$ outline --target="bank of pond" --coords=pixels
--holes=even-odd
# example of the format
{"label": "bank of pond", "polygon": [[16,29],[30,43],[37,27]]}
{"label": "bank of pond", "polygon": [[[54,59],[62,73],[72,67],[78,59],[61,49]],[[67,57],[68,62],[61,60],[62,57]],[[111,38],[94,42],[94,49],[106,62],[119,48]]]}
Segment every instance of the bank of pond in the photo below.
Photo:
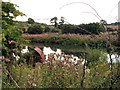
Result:
{"label": "bank of pond", "polygon": [[87,35],[71,34],[59,34],[55,33],[49,34],[45,33],[47,34],[25,34],[23,35],[26,40],[30,40],[30,43],[35,43],[50,44],[55,44],[65,46],[79,47],[78,46],[83,48],[89,46],[87,47],[96,48],[105,48],[110,46],[107,44],[112,43],[113,46],[117,44],[116,42],[117,38],[117,35],[107,35],[109,34],[101,35],[102,34],[98,35]]}

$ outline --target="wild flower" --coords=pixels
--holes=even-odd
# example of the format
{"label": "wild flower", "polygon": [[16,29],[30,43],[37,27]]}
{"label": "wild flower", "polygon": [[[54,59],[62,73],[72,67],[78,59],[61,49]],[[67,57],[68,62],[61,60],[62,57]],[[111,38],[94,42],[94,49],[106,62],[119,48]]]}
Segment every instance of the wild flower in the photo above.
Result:
{"label": "wild flower", "polygon": [[85,69],[85,72],[90,73],[90,69]]}
{"label": "wild flower", "polygon": [[36,83],[32,83],[32,86],[36,87],[37,86]]}
{"label": "wild flower", "polygon": [[26,82],[28,83],[26,84],[31,85],[31,82],[29,81]]}

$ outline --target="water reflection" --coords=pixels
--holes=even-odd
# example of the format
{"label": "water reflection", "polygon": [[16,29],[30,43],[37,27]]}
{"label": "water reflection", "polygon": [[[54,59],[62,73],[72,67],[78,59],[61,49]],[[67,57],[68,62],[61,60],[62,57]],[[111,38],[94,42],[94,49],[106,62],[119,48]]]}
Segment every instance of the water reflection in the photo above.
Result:
{"label": "water reflection", "polygon": [[[29,52],[28,47],[29,46],[25,46],[21,51],[22,54],[24,54],[28,52]],[[16,59],[16,60],[20,59],[20,56],[16,55],[14,54],[16,53],[13,53],[13,57],[17,58]]]}
{"label": "water reflection", "polygon": [[[120,56],[116,54],[112,54],[111,57],[111,58],[114,64],[115,63],[120,62]],[[107,60],[109,64],[110,62],[110,57],[108,53],[107,55]]]}
{"label": "water reflection", "polygon": [[22,49],[21,52],[23,54],[29,52],[28,47],[29,46],[24,46],[26,47]]}
{"label": "water reflection", "polygon": [[[54,51],[49,47],[45,47],[43,48],[43,52],[46,56],[46,61],[48,58],[48,57],[50,54],[54,54],[54,58],[57,60],[64,60],[64,56],[68,57],[67,56],[67,55],[66,55],[60,50],[62,49],[56,49],[58,50]],[[69,60],[71,60],[73,62],[77,63],[78,59],[79,60],[81,59],[76,56],[72,55],[68,55],[69,56],[70,56]],[[59,55],[63,57],[57,57],[57,55]],[[84,64],[84,61],[81,63]],[[74,61],[75,58],[76,61]],[[62,55],[63,53],[63,56]]]}
{"label": "water reflection", "polygon": [[[62,53],[61,49],[57,49],[57,51],[53,51],[50,47],[45,47],[44,46],[43,51],[46,56],[46,59],[48,59],[48,55],[52,53],[61,54]],[[111,57],[113,61],[113,63],[115,63],[120,62],[120,56],[116,54],[112,54]],[[79,56],[76,56],[72,55],[72,58],[69,60],[74,61],[74,59],[79,60],[81,59],[77,57]],[[108,53],[107,56],[107,62],[110,63],[110,58]],[[81,63],[84,64],[84,61]]]}
{"label": "water reflection", "polygon": [[45,47],[43,48],[43,52],[46,56],[46,59],[48,59],[48,55],[52,53],[61,54],[62,53],[60,49],[57,49],[57,51],[53,51],[50,47]]}

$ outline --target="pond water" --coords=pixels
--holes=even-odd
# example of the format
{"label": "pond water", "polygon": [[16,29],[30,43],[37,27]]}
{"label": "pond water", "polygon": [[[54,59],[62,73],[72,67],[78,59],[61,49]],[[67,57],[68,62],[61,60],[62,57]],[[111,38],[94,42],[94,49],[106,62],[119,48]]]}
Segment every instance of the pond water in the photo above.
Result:
{"label": "pond water", "polygon": [[[46,59],[48,59],[48,54],[52,53],[61,54],[62,52],[62,50],[61,49],[57,49],[57,51],[53,51],[50,47],[45,47],[44,46],[43,51],[46,56]],[[116,54],[112,54],[111,57],[113,61],[113,63],[120,62],[120,56]],[[109,64],[110,62],[110,57],[108,53],[107,55],[107,60]],[[76,60],[79,60],[79,57],[74,55],[74,52],[73,54],[73,58],[76,58]]]}
{"label": "pond water", "polygon": [[[31,45],[26,45],[24,49],[22,49],[21,53],[23,53],[23,54],[27,52],[29,52],[29,50],[28,46],[32,47],[39,46],[43,47],[42,51],[44,51],[42,52],[46,55],[46,59],[48,59],[48,55],[52,53],[61,54],[63,51],[64,53],[64,54],[68,55],[72,55],[73,60],[72,58],[71,60],[73,61],[74,57],[76,60],[80,60],[80,58],[79,58],[81,55],[81,53],[79,53],[79,50],[86,50],[84,48],[74,47],[68,47],[70,46],[66,47],[61,46],[57,45],[59,46],[54,45],[50,45],[49,47],[48,45],[46,46],[38,44],[38,45],[33,44],[35,45],[29,44]],[[111,57],[113,61],[113,63],[120,62],[120,56],[116,54],[112,54]],[[110,63],[110,59],[109,54],[104,53],[107,55],[107,62]],[[14,58],[15,56],[17,60],[20,58],[18,55],[16,57],[13,53]],[[83,62],[84,64],[84,61]]]}
{"label": "pond water", "polygon": [[[120,62],[120,56],[116,54],[112,54],[111,57],[113,61],[113,63],[115,63]],[[108,53],[107,55],[107,60],[109,64],[110,62],[110,57]]]}
{"label": "pond water", "polygon": [[[53,50],[49,47],[43,47],[43,52],[46,56],[46,61],[48,59],[48,55],[52,53],[58,54],[61,55],[62,54],[62,50],[61,49],[57,49],[56,51]],[[75,63],[76,63],[78,62],[76,61],[81,59],[74,55],[71,55],[71,58],[68,60],[71,60],[73,63],[75,58],[76,59]],[[60,58],[57,58],[54,54],[55,59],[58,60]],[[61,60],[64,60],[64,57],[61,57]],[[84,64],[84,61],[81,63]],[[64,54],[65,54],[65,53],[64,52]]]}

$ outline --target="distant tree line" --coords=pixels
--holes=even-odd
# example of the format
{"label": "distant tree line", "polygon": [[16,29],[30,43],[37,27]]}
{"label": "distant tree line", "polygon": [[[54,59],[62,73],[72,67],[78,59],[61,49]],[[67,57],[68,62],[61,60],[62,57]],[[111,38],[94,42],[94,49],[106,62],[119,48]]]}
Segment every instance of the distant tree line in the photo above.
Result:
{"label": "distant tree line", "polygon": [[104,30],[103,26],[102,26],[98,23],[83,24],[78,25],[66,24],[58,25],[58,27],[57,28],[53,26],[49,25],[44,25],[35,23],[31,25],[28,29],[28,33],[30,34],[34,34],[49,33],[61,33],[65,34],[69,33],[82,34],[91,34],[89,33],[94,34],[99,34],[100,32],[104,32]]}
{"label": "distant tree line", "polygon": [[[26,27],[28,28],[26,32],[23,33],[33,34],[37,34],[48,33],[58,33],[62,34],[60,33],[65,34],[69,33],[82,34],[99,34],[101,32],[105,32],[104,28],[100,23],[96,22],[97,23],[82,24],[78,25],[70,24],[64,24],[65,22],[64,17],[61,17],[59,21],[58,22],[58,18],[56,17],[52,17],[50,21],[52,25],[49,25],[42,23],[35,22],[34,19],[30,18],[28,18],[28,21],[23,24],[26,26],[22,27],[24,26],[21,24],[23,22],[17,22],[19,23],[18,25],[20,29],[20,27],[22,28]],[[111,28],[110,30],[112,31]]]}
{"label": "distant tree line", "polygon": [[79,34],[77,33],[82,34],[91,34],[89,33],[94,34],[99,34],[100,32],[104,32],[105,31],[102,25],[98,23],[91,23],[87,24],[83,24],[77,25],[65,24],[61,26],[60,27],[61,31],[62,29],[62,33],[72,33]]}
{"label": "distant tree line", "polygon": [[119,23],[120,22],[117,22],[108,24],[106,25],[118,25]]}

